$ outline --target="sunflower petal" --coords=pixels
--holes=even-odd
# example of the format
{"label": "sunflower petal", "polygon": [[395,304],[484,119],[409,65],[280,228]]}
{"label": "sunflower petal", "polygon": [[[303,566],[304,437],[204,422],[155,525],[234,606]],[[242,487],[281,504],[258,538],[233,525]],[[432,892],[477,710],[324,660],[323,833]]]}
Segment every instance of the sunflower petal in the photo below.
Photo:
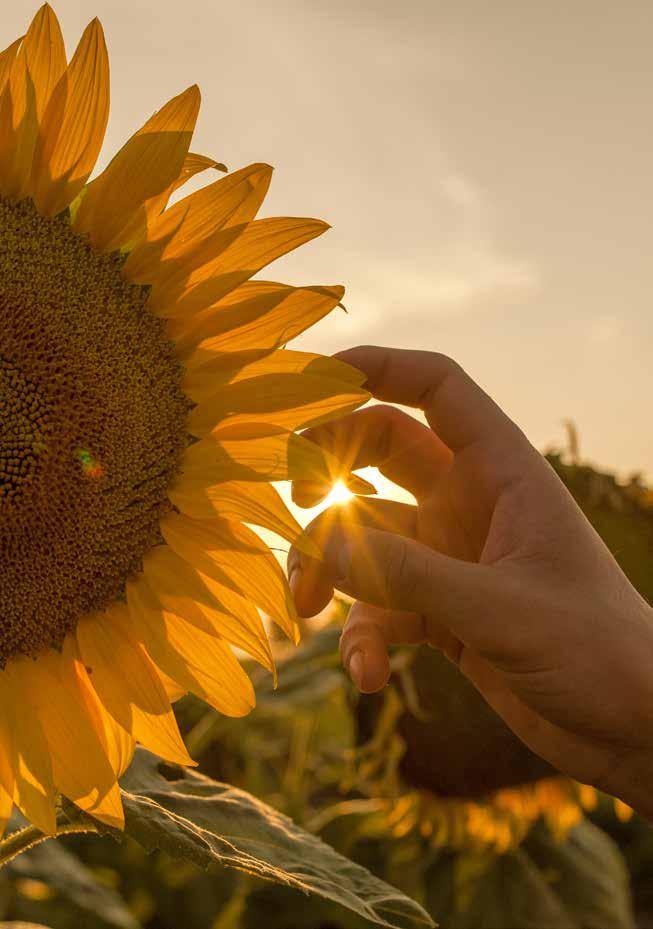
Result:
{"label": "sunflower petal", "polygon": [[255,217],[269,187],[272,169],[266,164],[255,164],[218,180],[184,198],[152,221],[147,233],[147,241],[133,249],[123,271],[129,279],[136,283],[155,283],[163,260],[171,267],[208,238],[223,229],[247,223]]}
{"label": "sunflower petal", "polygon": [[199,697],[225,715],[238,717],[248,714],[255,704],[254,691],[250,681],[226,642],[214,636],[208,635],[174,614],[163,609],[143,577],[126,581],[127,596],[134,635],[145,644],[148,652],[158,667],[181,687]]}
{"label": "sunflower petal", "polygon": [[6,771],[7,765],[12,772],[14,801],[24,815],[42,831],[47,834],[54,834],[56,827],[54,802],[56,793],[53,777],[51,755],[42,724],[33,701],[34,695],[30,674],[36,664],[28,659],[20,658],[9,661],[4,670],[0,672],[0,745],[2,749],[3,762],[0,766],[2,785],[7,792],[12,788],[11,780],[7,784]]}
{"label": "sunflower petal", "polygon": [[272,531],[313,557],[319,557],[319,550],[306,534],[285,504],[275,487],[265,483],[227,481],[208,487],[200,480],[194,480],[184,473],[169,491],[168,496],[180,512],[195,519],[208,520],[218,517],[231,521],[250,523]]}
{"label": "sunflower petal", "polygon": [[123,235],[135,213],[142,210],[147,201],[166,190],[178,177],[187,154],[199,110],[200,96],[198,86],[193,86],[169,102],[149,120],[123,147],[100,176],[90,184],[83,198],[74,222],[77,232],[88,234],[92,244],[97,250],[110,251],[119,248],[123,243]]}
{"label": "sunflower petal", "polygon": [[[264,374],[220,387],[193,409],[188,418],[188,429],[194,436],[201,437],[210,433],[222,422],[235,424],[264,421],[292,430],[318,424],[339,415],[351,412],[370,399],[367,392],[338,380],[301,374]],[[210,390],[211,377],[196,379],[192,390],[185,391],[193,400],[198,400],[202,395]]]}
{"label": "sunflower petal", "polygon": [[0,838],[2,838],[4,834],[13,810],[13,797],[0,786]]}
{"label": "sunflower petal", "polygon": [[216,351],[200,348],[186,360],[183,387],[186,394],[196,403],[205,402],[227,386],[270,376],[303,376],[340,383],[343,389],[358,388],[365,383],[365,375],[351,366],[337,359],[312,353],[280,349],[271,352],[261,349]]}
{"label": "sunflower petal", "polygon": [[189,152],[186,157],[179,176],[173,186],[173,192],[178,189],[194,176],[206,170],[211,169],[227,172],[227,167],[223,164],[209,157]]}
{"label": "sunflower petal", "polygon": [[109,65],[107,49],[101,24],[96,18],[86,28],[66,72],[56,87],[41,126],[41,143],[36,155],[32,182],[34,197],[41,212],[47,216],[53,216],[69,206],[82,189],[95,165],[104,139],[109,113]]}
{"label": "sunflower petal", "polygon": [[202,481],[208,486],[229,480],[263,482],[287,480],[310,480],[324,485],[342,480],[353,493],[362,494],[376,493],[373,485],[354,474],[343,472],[343,466],[334,456],[302,436],[266,423],[235,426],[224,425],[188,448],[182,459],[182,472],[194,481]]}
{"label": "sunflower petal", "polygon": [[172,260],[164,266],[157,281],[153,283],[150,306],[153,311],[165,317],[189,315],[216,302],[236,287],[245,282],[269,263],[322,234],[330,227],[320,220],[288,217],[271,217],[223,229],[201,241],[180,258]]}
{"label": "sunflower petal", "polygon": [[[34,17],[18,53],[13,60],[8,89],[11,100],[11,129],[6,136],[8,147],[4,150],[3,167],[7,173],[4,178],[8,193],[18,199],[34,194],[31,179],[33,163],[39,140],[39,125],[54,95],[55,90],[66,70],[66,58],[64,42],[58,21],[51,7],[46,2]],[[60,101],[56,118],[60,121],[63,109]],[[6,98],[0,109],[10,104]]]}
{"label": "sunflower petal", "polygon": [[194,763],[187,753],[166,693],[155,667],[141,644],[133,640],[130,631],[127,607],[117,603],[108,614],[86,617],[77,627],[77,639],[82,657],[95,691],[105,707],[121,726],[149,750],[170,761],[185,765]]}
{"label": "sunflower petal", "polygon": [[226,170],[225,166],[211,159],[198,155],[188,154],[186,158],[179,177],[165,190],[145,202],[142,210],[134,214],[120,236],[123,240],[122,249],[130,253],[128,261],[132,258],[134,252],[139,250],[148,237],[148,230],[159,218],[165,209],[172,194],[188,180],[196,174],[209,168],[215,168],[219,170]]}
{"label": "sunflower petal", "polygon": [[273,661],[267,635],[260,616],[251,603],[239,596],[234,597],[228,585],[207,585],[192,565],[166,546],[158,546],[150,551],[144,558],[144,572],[148,582],[162,606],[208,634],[217,635],[231,644],[244,650],[269,670],[273,670]]}
{"label": "sunflower petal", "polygon": [[190,357],[199,345],[203,351],[225,352],[259,350],[269,352],[289,342],[333,310],[341,302],[345,289],[339,285],[327,287],[312,286],[298,287],[262,281],[247,281],[218,302],[191,316],[180,316],[168,320],[168,332],[175,341],[177,354],[183,358]]}
{"label": "sunflower petal", "polygon": [[21,37],[14,42],[0,53],[0,95],[4,90],[9,80],[12,68],[17,55],[18,50],[25,37]]}
{"label": "sunflower petal", "polygon": [[124,820],[116,776],[109,762],[97,724],[96,696],[88,687],[81,664],[73,649],[69,647],[60,652],[51,650],[39,656],[38,660],[32,663],[28,676],[37,713],[43,727],[52,761],[54,781],[63,794],[87,812],[115,828],[122,828]]}
{"label": "sunflower petal", "polygon": [[297,617],[293,599],[281,567],[269,548],[253,531],[242,525],[219,519],[200,521],[178,514],[170,514],[161,521],[161,531],[164,538],[177,554],[194,566],[197,571],[231,588],[244,597],[251,599],[262,609],[289,635],[293,636]]}
{"label": "sunflower petal", "polygon": [[35,148],[38,136],[38,122],[36,108],[36,94],[33,80],[28,70],[26,47],[24,42],[20,47],[13,61],[9,78],[0,97],[0,194],[18,200],[24,198],[30,193],[29,185]]}
{"label": "sunflower petal", "polygon": [[65,71],[67,64],[64,42],[58,20],[50,5],[46,3],[38,11],[31,24],[25,38],[25,47],[27,67],[34,83],[37,119],[41,120],[54,90]]}

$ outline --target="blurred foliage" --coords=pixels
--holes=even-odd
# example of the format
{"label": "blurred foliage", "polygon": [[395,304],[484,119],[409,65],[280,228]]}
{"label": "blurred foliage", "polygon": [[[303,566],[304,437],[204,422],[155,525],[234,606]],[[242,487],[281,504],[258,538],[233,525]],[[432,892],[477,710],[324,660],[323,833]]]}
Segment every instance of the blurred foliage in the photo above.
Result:
{"label": "blurred foliage", "polygon": [[[623,929],[653,925],[653,831],[623,805],[560,777],[521,745],[457,671],[432,650],[399,650],[393,657],[393,680],[381,698],[358,698],[340,668],[336,642],[346,607],[340,603],[325,627],[309,634],[298,652],[279,644],[279,688],[260,669],[250,668],[258,693],[258,708],[248,719],[228,720],[188,697],[176,706],[191,751],[206,775],[250,792],[420,903],[446,929]],[[60,844],[52,842],[17,860],[0,881],[0,919],[26,920],[56,929],[261,929],[361,929],[370,923],[324,899],[304,896],[213,865],[205,872],[160,850],[149,855],[130,838],[115,844],[96,837],[71,837]],[[643,596],[653,601],[653,494],[636,477],[623,485],[611,476],[552,453],[548,458]]]}

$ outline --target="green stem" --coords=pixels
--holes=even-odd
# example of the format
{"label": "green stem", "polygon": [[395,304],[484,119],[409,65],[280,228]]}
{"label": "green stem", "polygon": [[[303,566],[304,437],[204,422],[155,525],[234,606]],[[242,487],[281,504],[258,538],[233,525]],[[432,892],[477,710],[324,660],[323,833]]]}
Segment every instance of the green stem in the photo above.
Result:
{"label": "green stem", "polygon": [[45,834],[34,826],[30,825],[7,836],[4,840],[0,841],[0,869],[19,855],[37,845],[50,839],[69,834],[90,833],[97,833],[98,829],[89,817],[73,821],[63,814],[57,820],[57,830],[55,834]]}

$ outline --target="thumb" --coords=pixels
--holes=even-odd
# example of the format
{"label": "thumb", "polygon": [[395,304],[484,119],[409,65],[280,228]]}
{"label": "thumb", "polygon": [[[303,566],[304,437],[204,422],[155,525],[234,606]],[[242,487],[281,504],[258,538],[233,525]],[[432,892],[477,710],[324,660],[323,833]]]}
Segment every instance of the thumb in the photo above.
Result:
{"label": "thumb", "polygon": [[358,600],[383,608],[418,613],[445,626],[465,644],[474,647],[487,645],[488,614],[500,615],[500,590],[492,571],[488,566],[458,560],[442,554],[419,542],[393,533],[357,525],[349,527],[335,526],[323,543],[323,568],[336,588]]}

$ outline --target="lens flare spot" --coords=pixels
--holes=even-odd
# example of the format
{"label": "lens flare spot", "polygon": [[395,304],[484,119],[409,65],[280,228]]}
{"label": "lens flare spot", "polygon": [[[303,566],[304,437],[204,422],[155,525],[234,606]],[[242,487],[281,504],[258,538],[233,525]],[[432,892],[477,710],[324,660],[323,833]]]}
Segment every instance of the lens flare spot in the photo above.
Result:
{"label": "lens flare spot", "polygon": [[101,479],[105,474],[105,467],[87,450],[81,449],[76,453],[82,469],[85,476],[91,479]]}

